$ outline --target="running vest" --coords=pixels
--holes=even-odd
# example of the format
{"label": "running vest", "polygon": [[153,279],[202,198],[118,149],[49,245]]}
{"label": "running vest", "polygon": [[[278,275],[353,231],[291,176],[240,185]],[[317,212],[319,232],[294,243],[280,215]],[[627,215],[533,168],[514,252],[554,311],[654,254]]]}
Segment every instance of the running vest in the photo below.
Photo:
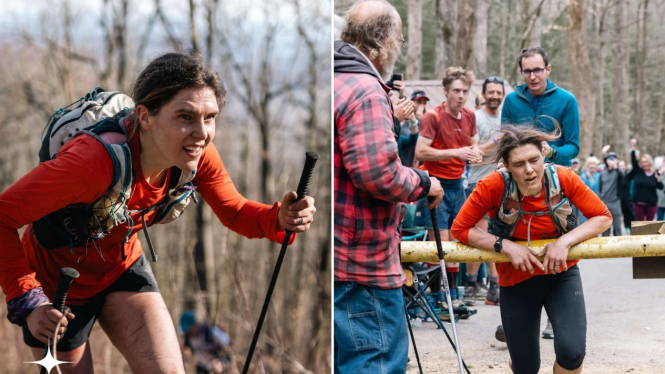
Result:
{"label": "running vest", "polygon": [[[42,145],[39,153],[40,163],[55,159],[59,151],[68,141],[83,134],[91,136],[103,144],[113,163],[113,178],[104,196],[91,204],[78,203],[70,205],[43,217],[32,224],[32,229],[38,244],[47,249],[55,249],[69,247],[71,252],[75,254],[74,247],[85,247],[107,236],[113,228],[129,221],[128,227],[133,226],[132,214],[140,213],[144,232],[154,261],[157,259],[148,234],[145,221],[145,214],[157,209],[157,214],[153,223],[163,224],[173,221],[179,217],[193,198],[196,203],[192,181],[196,174],[196,170],[186,174],[176,166],[171,167],[167,195],[158,205],[135,210],[128,210],[127,203],[131,196],[132,188],[136,172],[133,167],[129,138],[124,121],[132,115],[134,103],[130,97],[119,92],[106,92],[101,88],[96,88],[79,100],[55,112],[48,121],[42,136]],[[125,238],[125,244],[132,233],[129,229]],[[122,259],[127,259],[123,248]],[[67,109],[78,104],[74,109]]]}
{"label": "running vest", "polygon": [[[497,170],[504,179],[504,191],[501,205],[493,218],[489,219],[488,232],[502,238],[511,238],[520,217],[527,226],[527,240],[530,246],[530,227],[531,219],[535,216],[550,215],[560,236],[575,228],[575,217],[570,200],[563,194],[556,165],[552,163],[544,163],[544,176],[545,200],[547,204],[548,210],[539,212],[525,212],[522,208],[522,197],[510,173],[504,168]],[[531,215],[527,223],[525,215]]]}

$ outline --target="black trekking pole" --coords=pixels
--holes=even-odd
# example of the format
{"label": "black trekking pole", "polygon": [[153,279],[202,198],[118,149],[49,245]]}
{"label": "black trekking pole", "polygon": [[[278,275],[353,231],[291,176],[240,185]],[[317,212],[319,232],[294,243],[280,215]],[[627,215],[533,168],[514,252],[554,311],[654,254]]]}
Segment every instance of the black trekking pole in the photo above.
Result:
{"label": "black trekking pole", "polygon": [[414,350],[419,369],[420,374],[424,374],[422,369],[416,344],[414,335],[413,333],[411,324],[409,318],[408,311],[405,304],[406,321],[407,320],[409,330],[411,337],[412,343]]}
{"label": "black trekking pole", "polygon": [[[53,300],[53,308],[54,308],[64,315],[65,307],[65,303],[68,291],[70,286],[74,279],[79,278],[79,272],[72,268],[61,268],[59,278],[56,288]],[[40,374],[48,374],[46,368],[42,367]],[[48,344],[45,350],[45,356],[48,351],[49,347]]]}
{"label": "black trekking pole", "polygon": [[[275,266],[262,309],[253,337],[243,369],[243,374],[247,374],[250,366],[251,361],[267,311],[276,282],[288,245],[292,232],[287,229],[279,255]],[[319,158],[319,154],[315,152],[306,152],[306,160],[297,189],[297,201],[305,197],[316,163]]]}
{"label": "black trekking pole", "polygon": [[445,262],[442,247],[437,215],[436,214],[436,207],[430,210],[430,211],[434,234],[436,242],[438,256],[440,264],[441,275],[443,282],[448,308],[456,350],[460,374],[464,374],[464,366],[461,353],[461,349],[457,333],[454,313],[447,276],[445,268]]}

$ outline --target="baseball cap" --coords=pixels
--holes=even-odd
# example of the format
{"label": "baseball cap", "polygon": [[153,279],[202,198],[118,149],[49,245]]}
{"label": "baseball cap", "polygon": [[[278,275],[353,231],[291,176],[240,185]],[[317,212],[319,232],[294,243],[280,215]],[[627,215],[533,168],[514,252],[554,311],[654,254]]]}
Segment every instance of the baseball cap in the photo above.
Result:
{"label": "baseball cap", "polygon": [[411,97],[412,102],[413,101],[415,101],[418,99],[424,99],[427,101],[429,101],[429,99],[426,95],[424,91],[420,90],[416,90],[418,91],[414,91]]}
{"label": "baseball cap", "polygon": [[616,153],[614,152],[610,152],[608,155],[607,159],[612,160],[616,159]]}
{"label": "baseball cap", "polygon": [[575,158],[571,160],[571,164],[580,164],[580,160],[577,158]]}

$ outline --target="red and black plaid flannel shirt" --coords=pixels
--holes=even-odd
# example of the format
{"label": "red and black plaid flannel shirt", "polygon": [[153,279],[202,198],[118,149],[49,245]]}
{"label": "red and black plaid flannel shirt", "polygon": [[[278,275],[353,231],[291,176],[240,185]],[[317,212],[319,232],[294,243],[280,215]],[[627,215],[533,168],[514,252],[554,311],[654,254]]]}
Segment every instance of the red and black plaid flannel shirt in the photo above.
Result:
{"label": "red and black plaid flannel shirt", "polygon": [[415,201],[428,193],[430,185],[429,179],[425,173],[403,166],[398,156],[398,150],[393,129],[393,114],[387,93],[390,89],[375,77],[368,74],[335,73],[334,84],[334,119],[335,123],[334,146],[334,270],[335,280],[353,282],[384,289],[400,288],[405,279],[400,263],[398,226],[401,215],[401,203]]}

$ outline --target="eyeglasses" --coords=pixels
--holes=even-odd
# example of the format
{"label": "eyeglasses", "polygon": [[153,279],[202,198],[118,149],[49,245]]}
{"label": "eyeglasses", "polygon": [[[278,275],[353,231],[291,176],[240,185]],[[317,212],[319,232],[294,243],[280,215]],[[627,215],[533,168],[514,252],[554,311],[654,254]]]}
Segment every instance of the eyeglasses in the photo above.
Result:
{"label": "eyeglasses", "polygon": [[403,38],[398,40],[400,44],[400,48],[402,48],[406,40]]}
{"label": "eyeglasses", "polygon": [[541,76],[545,70],[544,68],[537,68],[532,70],[526,69],[521,69],[521,71],[522,75],[526,78],[530,77],[530,76],[532,73],[537,77]]}
{"label": "eyeglasses", "polygon": [[504,79],[501,78],[496,76],[491,76],[487,78],[486,78],[484,82],[485,83],[495,83],[504,84]]}

